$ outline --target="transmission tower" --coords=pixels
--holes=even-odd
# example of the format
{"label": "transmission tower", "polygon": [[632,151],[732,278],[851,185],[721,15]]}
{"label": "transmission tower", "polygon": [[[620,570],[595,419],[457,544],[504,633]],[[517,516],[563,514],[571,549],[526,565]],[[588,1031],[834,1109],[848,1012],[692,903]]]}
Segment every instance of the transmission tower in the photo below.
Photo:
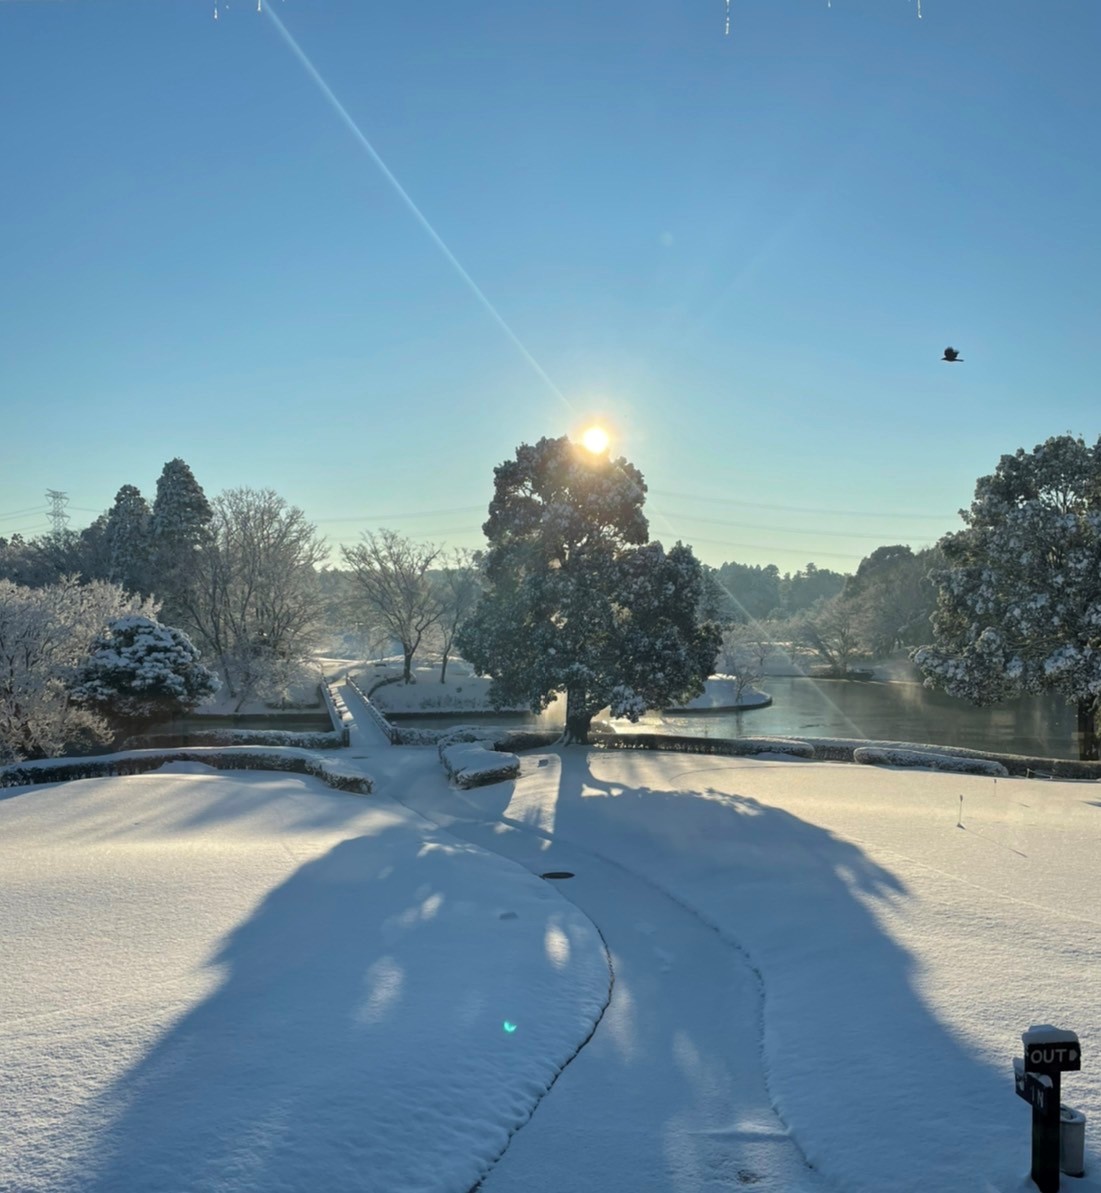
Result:
{"label": "transmission tower", "polygon": [[52,535],[59,535],[64,532],[69,521],[69,516],[64,512],[69,500],[67,495],[64,491],[48,490],[46,496],[51,505],[47,515],[52,523]]}

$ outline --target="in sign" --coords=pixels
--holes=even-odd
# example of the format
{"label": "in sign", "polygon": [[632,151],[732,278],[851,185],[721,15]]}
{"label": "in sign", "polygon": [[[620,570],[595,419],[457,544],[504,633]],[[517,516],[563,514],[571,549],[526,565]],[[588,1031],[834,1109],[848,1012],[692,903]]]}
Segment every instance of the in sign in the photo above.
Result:
{"label": "in sign", "polygon": [[1034,1108],[1043,1114],[1047,1114],[1052,1104],[1053,1089],[1051,1077],[1020,1069],[1015,1067],[1015,1091],[1019,1097],[1029,1102]]}

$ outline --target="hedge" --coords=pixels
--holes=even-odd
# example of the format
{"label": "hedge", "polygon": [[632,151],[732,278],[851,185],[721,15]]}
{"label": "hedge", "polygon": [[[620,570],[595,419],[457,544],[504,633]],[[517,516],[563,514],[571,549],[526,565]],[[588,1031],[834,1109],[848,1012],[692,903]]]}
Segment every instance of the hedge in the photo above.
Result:
{"label": "hedge", "polygon": [[170,762],[182,761],[203,763],[218,769],[248,769],[282,771],[305,774],[318,778],[337,790],[367,794],[373,790],[373,779],[345,764],[291,749],[259,750],[247,747],[199,748],[190,749],[139,750],[75,759],[55,759],[18,763],[0,768],[0,788],[64,782],[80,779],[132,775],[150,772]]}

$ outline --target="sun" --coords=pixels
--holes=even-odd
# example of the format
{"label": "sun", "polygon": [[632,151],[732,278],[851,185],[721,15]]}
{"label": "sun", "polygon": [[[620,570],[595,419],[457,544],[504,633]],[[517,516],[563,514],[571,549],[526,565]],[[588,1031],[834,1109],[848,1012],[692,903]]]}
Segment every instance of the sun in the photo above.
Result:
{"label": "sun", "polygon": [[581,442],[587,450],[595,454],[602,454],[609,446],[610,438],[607,432],[600,426],[594,425],[587,428],[581,435]]}

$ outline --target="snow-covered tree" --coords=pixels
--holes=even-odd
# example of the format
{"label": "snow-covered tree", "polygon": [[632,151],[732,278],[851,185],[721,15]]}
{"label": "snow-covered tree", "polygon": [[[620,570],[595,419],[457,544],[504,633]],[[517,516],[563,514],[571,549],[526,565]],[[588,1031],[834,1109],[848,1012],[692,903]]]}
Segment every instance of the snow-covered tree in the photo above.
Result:
{"label": "snow-covered tree", "polygon": [[150,552],[150,513],[147,502],[135,486],[127,484],[120,487],[106,521],[105,534],[109,564],[108,578],[131,592],[148,592]]}
{"label": "snow-covered tree", "polygon": [[744,691],[763,676],[767,661],[776,651],[776,645],[766,624],[758,621],[747,623],[735,623],[724,630],[718,664],[724,674],[732,676],[735,682],[735,700],[740,701]]}
{"label": "snow-covered tree", "polygon": [[194,638],[217,668],[238,708],[255,696],[267,698],[283,694],[289,677],[307,665],[317,640],[324,608],[316,570],[327,554],[325,545],[302,511],[272,491],[242,488],[223,492],[212,503],[213,514],[208,533],[190,564],[191,583],[174,594],[181,626]]}
{"label": "snow-covered tree", "polygon": [[697,616],[702,590],[701,567],[689,548],[678,543],[667,553],[659,542],[648,542],[648,523],[642,511],[646,488],[640,471],[624,459],[591,452],[562,437],[519,446],[515,457],[495,469],[495,493],[484,528],[489,545],[484,572],[486,588],[473,616],[460,628],[456,647],[480,673],[491,675],[490,697],[497,705],[522,701],[538,713],[565,690],[567,701],[565,742],[586,742],[593,716],[607,705],[614,716],[636,720],[648,708],[689,700],[702,691],[720,645],[720,630]]}
{"label": "snow-covered tree", "polygon": [[793,622],[791,635],[793,644],[816,654],[835,676],[842,677],[847,674],[853,661],[864,654],[863,619],[859,607],[840,596],[821,601]]}
{"label": "snow-covered tree", "polygon": [[201,663],[199,651],[182,631],[162,624],[150,616],[131,614],[113,620],[92,640],[89,657],[78,670],[72,692],[73,699],[94,711],[122,733],[138,734],[153,724],[191,710],[219,688],[218,679]]}
{"label": "snow-covered tree", "polygon": [[984,706],[1026,693],[1058,692],[1077,707],[1080,758],[1098,759],[1097,715],[1101,693],[1101,439],[1091,447],[1078,437],[1054,436],[1032,450],[1003,456],[994,474],[979,479],[969,511],[960,511],[967,528],[945,536],[939,544],[947,565],[932,575],[939,592],[933,623],[935,643],[918,648],[912,655],[930,685]]}
{"label": "snow-covered tree", "polygon": [[57,755],[68,745],[99,741],[107,737],[106,724],[90,710],[72,702],[71,691],[78,669],[88,655],[91,642],[110,620],[130,612],[151,616],[156,612],[152,604],[129,597],[120,586],[100,581],[82,586],[76,577],[68,577],[57,584],[34,589],[0,579],[0,758],[17,760]]}
{"label": "snow-covered tree", "polygon": [[936,589],[928,578],[930,571],[944,564],[936,547],[914,553],[909,546],[896,544],[877,548],[861,562],[855,574],[847,578],[841,599],[860,610],[864,643],[873,656],[883,657],[902,645],[915,646],[929,637],[931,616],[936,604]]}
{"label": "snow-covered tree", "polygon": [[441,548],[430,544],[417,544],[391,530],[382,529],[377,533],[363,532],[363,543],[341,549],[354,577],[358,594],[370,617],[377,621],[402,646],[404,665],[403,676],[406,684],[412,681],[412,660],[424,637],[439,622],[444,610],[438,586],[433,583],[430,570],[441,554]]}
{"label": "snow-covered tree", "polygon": [[441,615],[434,629],[441,657],[440,682],[445,684],[447,666],[459,627],[470,615],[476,606],[482,587],[481,576],[476,552],[462,548],[453,550],[441,570],[433,578]]}
{"label": "snow-covered tree", "polygon": [[158,481],[151,519],[151,548],[154,588],[170,615],[175,615],[180,595],[191,585],[194,556],[208,537],[214,511],[187,463],[178,457],[165,463]]}
{"label": "snow-covered tree", "polygon": [[720,604],[721,614],[720,622],[764,620],[779,612],[782,604],[781,592],[782,578],[776,565],[745,565],[734,562],[725,562],[713,573],[723,593]]}

